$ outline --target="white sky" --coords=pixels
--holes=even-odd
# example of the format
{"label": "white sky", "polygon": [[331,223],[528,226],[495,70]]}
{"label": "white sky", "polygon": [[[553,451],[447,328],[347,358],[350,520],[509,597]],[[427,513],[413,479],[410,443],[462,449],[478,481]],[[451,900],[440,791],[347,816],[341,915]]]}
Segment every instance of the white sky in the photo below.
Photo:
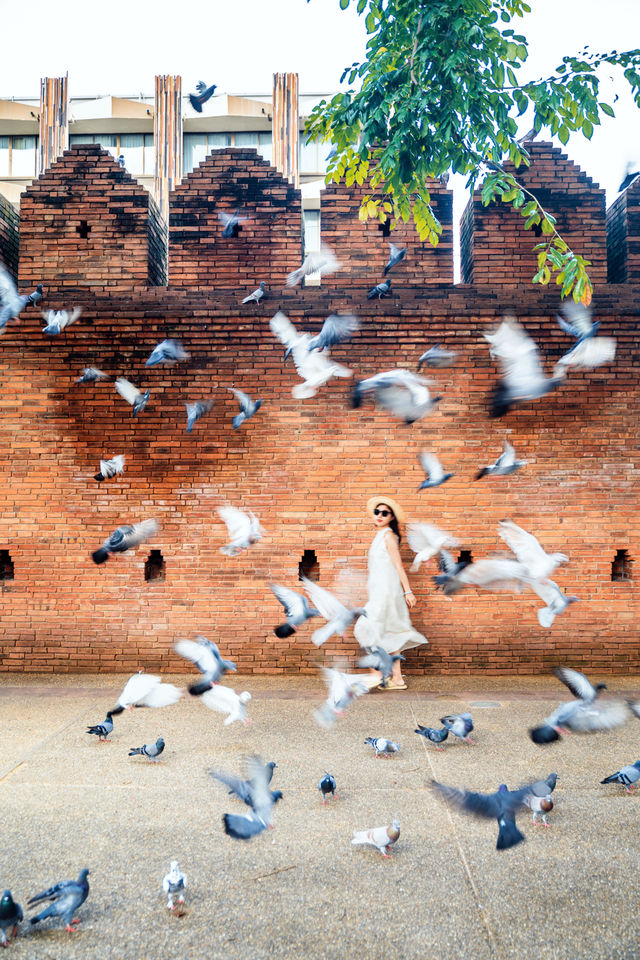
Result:
{"label": "white sky", "polygon": [[[40,76],[60,76],[68,71],[70,96],[107,94],[124,95],[152,94],[154,74],[175,73],[183,76],[183,89],[191,90],[199,79],[218,84],[218,93],[254,93],[270,91],[273,71],[298,71],[302,93],[334,92],[344,66],[363,57],[366,37],[362,18],[356,16],[354,7],[343,13],[337,0],[189,0],[118,0],[87,4],[86,0],[32,0],[19,4],[12,0],[0,0],[0,35],[4,40],[0,57],[0,97],[38,98]],[[515,25],[529,38],[530,56],[527,72],[537,78],[558,64],[562,54],[578,52],[587,42],[595,52],[640,47],[640,0],[529,0],[534,12]],[[617,90],[616,119],[605,119],[590,143],[577,134],[564,150],[607,190],[610,202],[629,160],[640,160],[640,111],[624,91],[624,81],[618,78],[602,89],[602,98],[612,103]],[[524,120],[523,132],[531,126]]]}

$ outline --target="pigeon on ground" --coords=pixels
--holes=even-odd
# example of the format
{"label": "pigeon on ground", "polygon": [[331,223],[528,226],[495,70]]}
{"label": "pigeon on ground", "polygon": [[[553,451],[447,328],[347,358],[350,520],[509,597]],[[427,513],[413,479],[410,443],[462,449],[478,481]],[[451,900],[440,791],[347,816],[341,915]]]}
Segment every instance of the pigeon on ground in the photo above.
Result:
{"label": "pigeon on ground", "polygon": [[389,758],[391,754],[400,750],[400,745],[397,743],[386,738],[381,738],[367,737],[364,742],[365,744],[369,744],[374,748],[376,758],[382,756],[386,758]]}
{"label": "pigeon on ground", "polygon": [[153,537],[161,529],[156,519],[150,519],[138,523],[119,527],[104,541],[103,545],[92,553],[92,559],[97,564],[102,564],[108,559],[109,554],[122,553]]}
{"label": "pigeon on ground", "polygon": [[629,793],[635,789],[635,784],[640,778],[640,760],[633,764],[625,766],[612,775],[607,777],[601,781],[601,784],[618,783],[624,786],[626,792]]}
{"label": "pigeon on ground", "polygon": [[540,798],[548,796],[553,792],[556,786],[558,778],[558,774],[554,772],[551,772],[546,779],[537,781],[530,785],[530,789],[533,796]]}
{"label": "pigeon on ground", "polygon": [[407,370],[399,368],[389,371],[385,371],[366,379],[355,382],[352,392],[351,403],[352,408],[358,409],[367,395],[373,395],[374,400],[384,409],[409,424],[421,419],[434,410],[441,397],[432,397],[428,387],[431,382],[420,376]]}
{"label": "pigeon on ground", "polygon": [[133,406],[133,416],[136,417],[145,407],[150,397],[149,388],[143,393],[130,382],[123,377],[120,377],[116,380],[114,385],[117,391],[127,402]]}
{"label": "pigeon on ground", "polygon": [[407,248],[400,248],[389,241],[389,259],[383,271],[383,275],[386,276],[390,270],[391,270],[405,258],[407,254]]}
{"label": "pigeon on ground", "polygon": [[54,336],[59,334],[68,326],[74,323],[81,315],[82,311],[80,307],[72,309],[71,313],[65,310],[58,311],[50,310],[41,314],[46,321],[46,325],[41,332],[50,336]]}
{"label": "pigeon on ground", "polygon": [[369,668],[380,671],[382,675],[380,686],[385,688],[392,675],[393,665],[396,661],[400,660],[404,661],[405,657],[399,653],[391,655],[381,647],[375,646],[367,649],[367,655],[360,658],[357,662],[358,666],[365,668]]}
{"label": "pigeon on ground", "polygon": [[125,459],[124,455],[117,455],[108,460],[100,460],[100,467],[99,472],[93,477],[96,481],[100,482],[113,477],[120,473],[124,470]]}
{"label": "pigeon on ground", "polygon": [[364,608],[357,607],[349,608],[334,595],[327,590],[305,577],[301,578],[305,591],[320,614],[327,622],[324,626],[314,631],[311,638],[312,642],[317,646],[321,646],[334,634],[345,635],[349,627],[358,616],[367,616]]}
{"label": "pigeon on ground", "polygon": [[177,894],[177,904],[185,904],[184,892],[188,885],[187,878],[185,874],[180,871],[178,861],[170,861],[170,871],[164,877],[162,883],[163,892],[168,896],[167,909],[174,910],[174,898]]}
{"label": "pigeon on ground", "polygon": [[232,215],[222,211],[218,211],[218,217],[224,226],[223,225],[222,237],[226,239],[238,236],[238,228],[240,224],[246,222],[248,218],[239,216],[239,211],[237,208]]}
{"label": "pigeon on ground", "polygon": [[301,266],[297,269],[289,274],[286,281],[286,286],[291,287],[296,285],[304,278],[315,273],[324,274],[329,274],[337,271],[341,269],[342,265],[337,259],[331,249],[326,245],[322,243],[320,251],[313,251],[307,254]]}
{"label": "pigeon on ground", "polygon": [[577,345],[582,342],[595,337],[600,327],[600,321],[591,322],[592,309],[572,300],[562,302],[561,309],[564,316],[556,315],[559,325],[564,332],[575,338]]}
{"label": "pigeon on ground", "polygon": [[170,365],[189,358],[190,354],[184,350],[179,340],[167,339],[156,345],[145,364],[146,367],[151,367],[162,363]]}
{"label": "pigeon on ground", "polygon": [[550,579],[530,579],[529,586],[547,605],[536,612],[540,625],[546,628],[551,626],[556,616],[562,613],[571,604],[578,601],[578,597],[564,594],[558,585]]}
{"label": "pigeon on ground", "polygon": [[74,382],[79,383],[93,383],[101,380],[108,379],[108,375],[104,373],[97,368],[93,367],[85,367],[81,376]]}
{"label": "pigeon on ground", "polygon": [[538,727],[532,728],[529,732],[531,739],[538,744],[545,744],[559,740],[562,734],[568,731],[586,733],[612,729],[623,724],[628,718],[628,710],[625,704],[617,701],[609,701],[599,705],[595,702],[600,690],[606,689],[606,684],[600,683],[594,687],[583,673],[565,667],[559,667],[554,674],[567,686],[577,699],[562,703]]}
{"label": "pigeon on ground", "polygon": [[426,451],[422,451],[419,455],[419,461],[426,475],[426,479],[420,485],[419,490],[436,487],[444,483],[454,475],[452,472],[445,473],[441,463],[436,456]]}
{"label": "pigeon on ground", "polygon": [[163,683],[159,676],[147,674],[140,671],[128,680],[117,702],[117,707],[111,710],[112,716],[118,715],[126,709],[132,709],[136,707],[158,708],[174,704],[182,696],[182,692],[173,684]]}
{"label": "pigeon on ground", "polygon": [[85,902],[89,894],[89,884],[87,878],[90,871],[85,868],[80,873],[77,881],[72,880],[58,883],[33,897],[26,902],[30,906],[45,900],[52,901],[44,910],[35,916],[31,916],[30,923],[34,925],[44,919],[51,917],[61,918],[65,924],[65,928],[68,933],[73,933],[77,924],[82,921],[78,918],[74,918],[73,914],[80,905]]}
{"label": "pigeon on ground", "polygon": [[202,702],[211,709],[227,715],[223,724],[227,726],[239,720],[245,725],[250,725],[252,721],[247,714],[246,704],[251,700],[251,695],[247,690],[238,694],[232,689],[217,683],[201,695]]}
{"label": "pigeon on ground", "polygon": [[20,313],[28,304],[35,305],[42,297],[42,284],[38,285],[31,295],[20,295],[11,276],[0,262],[0,334],[11,319],[17,320]]}
{"label": "pigeon on ground", "polygon": [[102,723],[88,727],[87,732],[89,734],[93,734],[98,736],[98,742],[109,742],[109,734],[111,734],[114,726],[112,716],[112,711],[108,711],[105,719]]}
{"label": "pigeon on ground", "polygon": [[565,378],[568,368],[583,369],[594,369],[604,364],[612,363],[616,355],[617,342],[615,338],[605,337],[597,337],[592,339],[586,339],[579,342],[558,361],[554,368],[554,376],[558,378]]}
{"label": "pigeon on ground", "polygon": [[395,818],[390,825],[384,826],[361,832],[355,831],[351,841],[353,845],[374,845],[384,857],[389,858],[390,854],[389,852],[400,836],[400,822]]}
{"label": "pigeon on ground", "polygon": [[360,327],[360,323],[357,317],[351,314],[331,314],[325,320],[319,334],[310,339],[308,345],[308,351],[328,349],[335,345],[349,340]]}
{"label": "pigeon on ground", "polygon": [[273,629],[276,636],[283,639],[292,635],[297,629],[309,619],[319,615],[318,611],[309,604],[307,597],[287,587],[270,583],[270,588],[284,608],[286,616],[286,622]]}
{"label": "pigeon on ground", "polygon": [[6,948],[9,944],[9,940],[7,937],[7,930],[11,930],[10,939],[16,938],[19,924],[23,919],[23,912],[19,904],[15,902],[9,889],[5,889],[0,902],[0,945]]}
{"label": "pigeon on ground", "polygon": [[424,737],[425,739],[434,744],[436,750],[442,751],[444,749],[439,744],[443,743],[447,738],[449,734],[449,730],[445,727],[439,730],[435,728],[426,727],[418,723],[418,729],[414,729],[414,733],[418,734]]}
{"label": "pigeon on ground", "polygon": [[337,785],[335,778],[326,771],[323,777],[318,784],[318,788],[322,796],[322,805],[326,805],[326,801],[327,795],[331,795],[333,797],[337,797],[336,791]]}
{"label": "pigeon on ground", "polygon": [[441,368],[451,366],[455,361],[458,355],[457,351],[453,351],[442,348],[437,344],[427,350],[419,359],[418,364],[418,372],[424,364],[425,365],[436,368]]}
{"label": "pigeon on ground", "polygon": [[187,415],[187,421],[186,432],[191,433],[195,423],[204,416],[209,413],[213,406],[213,401],[209,400],[204,401],[198,401],[194,403],[185,403]]}
{"label": "pigeon on ground", "polygon": [[418,571],[422,563],[427,561],[444,547],[456,547],[460,545],[458,540],[434,525],[414,522],[407,525],[407,542],[416,555],[411,567],[411,571]]}
{"label": "pigeon on ground", "polygon": [[253,302],[255,302],[257,306],[261,300],[266,296],[265,290],[266,290],[266,281],[261,281],[258,288],[256,289],[249,295],[242,300],[242,304]]}
{"label": "pigeon on ground", "polygon": [[499,536],[511,549],[519,561],[527,570],[532,579],[543,579],[549,577],[559,564],[568,562],[569,558],[561,553],[547,554],[533,535],[509,520],[499,522]]}
{"label": "pigeon on ground", "polygon": [[461,740],[466,743],[474,745],[476,743],[468,735],[473,731],[474,727],[471,714],[467,712],[461,714],[447,715],[439,720],[456,738]]}
{"label": "pigeon on ground", "polygon": [[512,591],[519,592],[531,582],[527,569],[516,560],[496,556],[477,560],[464,566],[455,573],[445,572],[436,575],[433,579],[437,586],[442,587],[444,595],[450,596],[466,586],[472,586],[491,591]]}
{"label": "pigeon on ground", "polygon": [[217,513],[226,525],[230,542],[219,549],[226,555],[233,557],[257,543],[265,533],[257,517],[250,511],[246,513],[232,506],[218,507]]}
{"label": "pigeon on ground", "polygon": [[350,705],[359,697],[369,692],[368,686],[357,676],[347,674],[334,668],[321,667],[323,676],[329,692],[327,698],[321,706],[312,713],[318,724],[327,730],[335,725],[337,718],[343,716]]}
{"label": "pigeon on ground", "polygon": [[165,745],[164,739],[159,737],[154,744],[145,744],[139,748],[131,748],[128,755],[129,757],[139,755],[146,757],[150,761],[155,763],[159,762],[159,756],[163,752]]}
{"label": "pigeon on ground", "polygon": [[509,849],[526,839],[516,825],[516,814],[531,791],[529,786],[511,792],[503,783],[494,794],[483,794],[446,786],[434,780],[432,784],[433,789],[445,800],[459,806],[463,812],[484,818],[497,819],[499,830],[496,848],[500,850]]}
{"label": "pigeon on ground", "polygon": [[504,451],[492,465],[485,466],[478,472],[474,479],[478,480],[486,475],[495,476],[503,476],[508,475],[528,464],[528,460],[517,460],[515,454],[515,449],[506,439],[504,442]]}
{"label": "pigeon on ground", "polygon": [[208,87],[206,85],[203,81],[199,81],[196,85],[197,94],[189,94],[189,100],[192,107],[197,113],[202,113],[203,104],[207,102],[212,97],[217,86],[215,84]]}
{"label": "pigeon on ground", "polygon": [[532,793],[524,798],[524,803],[532,812],[532,826],[538,826],[538,815],[541,816],[543,827],[551,827],[547,819],[547,814],[553,809],[554,805],[549,793],[543,797],[537,796]]}
{"label": "pigeon on ground", "polygon": [[240,408],[240,413],[234,416],[232,423],[234,429],[238,429],[243,422],[252,418],[262,405],[262,399],[254,401],[245,393],[232,387],[228,388],[237,398]]}
{"label": "pigeon on ground", "polygon": [[342,377],[352,377],[352,370],[331,360],[327,350],[310,350],[311,336],[305,333],[299,333],[283,312],[279,310],[270,321],[271,332],[288,348],[284,358],[291,352],[297,372],[304,382],[294,387],[292,393],[297,400],[313,397],[319,388],[335,376]]}
{"label": "pigeon on ground", "polygon": [[540,361],[539,350],[534,342],[514,318],[506,318],[493,333],[484,335],[490,346],[491,357],[498,360],[501,370],[501,381],[493,396],[491,412],[491,417],[500,417],[506,414],[515,403],[534,400],[543,396],[564,382],[564,375],[545,378]]}
{"label": "pigeon on ground", "polygon": [[[229,794],[234,794],[248,806],[252,805],[251,793],[252,789],[250,781],[242,779],[233,775],[220,770],[209,771],[209,775],[214,779],[225,784],[229,789]],[[267,788],[270,784],[273,776],[273,771],[278,765],[273,761],[264,765],[264,770]],[[281,791],[270,791],[275,805],[283,796]]]}
{"label": "pigeon on ground", "polygon": [[227,671],[237,672],[235,663],[223,659],[216,643],[199,635],[197,642],[186,640],[180,640],[173,646],[178,654],[194,663],[203,676],[200,682],[189,687],[189,693],[194,696],[202,695],[221,679]]}
{"label": "pigeon on ground", "polygon": [[249,784],[249,804],[252,812],[248,815],[224,814],[223,819],[225,833],[233,838],[247,840],[259,834],[271,825],[272,810],[275,803],[274,792],[279,795],[280,791],[270,791],[269,786],[271,775],[259,757],[255,756],[247,759],[247,780]]}
{"label": "pigeon on ground", "polygon": [[382,281],[369,291],[366,298],[370,300],[377,297],[379,300],[391,294],[391,280],[387,279]]}

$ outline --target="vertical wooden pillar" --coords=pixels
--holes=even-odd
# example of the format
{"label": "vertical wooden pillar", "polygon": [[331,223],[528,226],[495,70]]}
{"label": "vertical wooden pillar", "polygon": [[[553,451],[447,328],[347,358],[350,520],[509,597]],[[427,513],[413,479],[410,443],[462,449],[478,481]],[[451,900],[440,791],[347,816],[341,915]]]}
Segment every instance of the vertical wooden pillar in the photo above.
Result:
{"label": "vertical wooden pillar", "polygon": [[169,192],[181,182],[183,168],[183,138],[181,76],[155,76],[154,146],[155,150],[154,197],[167,224],[169,215]]}
{"label": "vertical wooden pillar", "polygon": [[39,129],[38,175],[47,170],[56,159],[67,149],[69,139],[68,116],[68,75],[60,78],[41,78],[41,87]]}
{"label": "vertical wooden pillar", "polygon": [[276,73],[273,77],[273,164],[289,182],[297,188],[299,184],[299,106],[298,73]]}

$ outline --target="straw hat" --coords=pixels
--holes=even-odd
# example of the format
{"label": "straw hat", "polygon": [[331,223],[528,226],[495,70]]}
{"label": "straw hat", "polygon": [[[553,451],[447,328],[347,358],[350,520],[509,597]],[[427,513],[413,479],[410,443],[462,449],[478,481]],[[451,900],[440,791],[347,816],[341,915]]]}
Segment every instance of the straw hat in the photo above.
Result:
{"label": "straw hat", "polygon": [[373,519],[375,507],[381,504],[386,504],[391,508],[398,522],[404,522],[405,518],[404,512],[400,505],[391,497],[384,495],[377,495],[370,498],[367,503],[367,513]]}

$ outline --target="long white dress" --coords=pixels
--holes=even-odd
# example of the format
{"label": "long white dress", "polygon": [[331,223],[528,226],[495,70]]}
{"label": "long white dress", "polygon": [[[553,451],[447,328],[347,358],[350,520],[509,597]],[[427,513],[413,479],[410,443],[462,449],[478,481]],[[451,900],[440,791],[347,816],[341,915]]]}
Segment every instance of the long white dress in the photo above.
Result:
{"label": "long white dress", "polygon": [[369,599],[365,607],[368,616],[358,618],[354,627],[354,635],[362,647],[380,646],[389,653],[400,651],[429,642],[426,638],[413,628],[399,575],[393,563],[385,542],[387,537],[396,536],[388,527],[378,531],[370,547],[368,558],[368,591]]}

